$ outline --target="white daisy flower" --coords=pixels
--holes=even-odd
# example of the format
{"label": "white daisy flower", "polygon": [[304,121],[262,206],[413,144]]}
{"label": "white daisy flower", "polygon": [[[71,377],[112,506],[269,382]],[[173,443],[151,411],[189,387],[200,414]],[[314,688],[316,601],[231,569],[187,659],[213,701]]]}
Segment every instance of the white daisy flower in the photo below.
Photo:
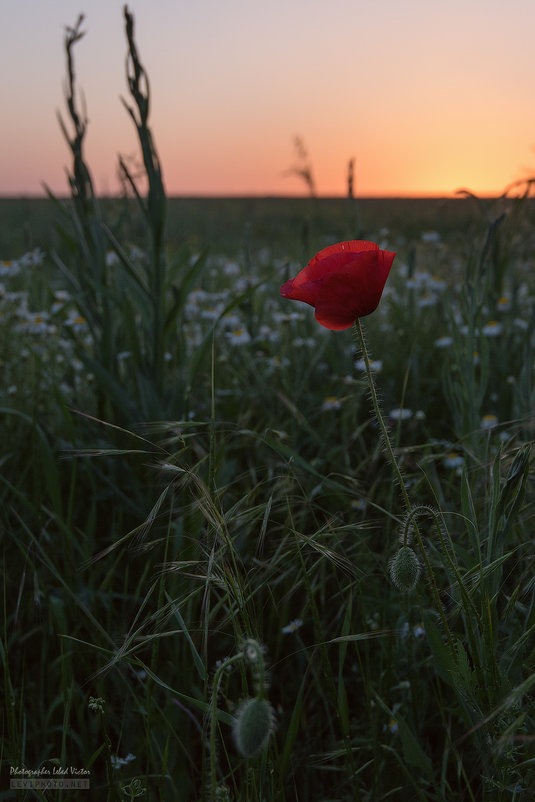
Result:
{"label": "white daisy flower", "polygon": [[434,244],[440,242],[440,234],[435,231],[426,231],[421,233],[421,242],[428,244]]}
{"label": "white daisy flower", "polygon": [[307,347],[314,348],[316,345],[316,341],[313,337],[306,338],[300,337],[296,337],[293,341],[294,346],[299,347]]}
{"label": "white daisy flower", "polygon": [[295,321],[302,320],[305,316],[301,313],[295,312],[291,312],[286,314],[281,312],[275,312],[273,315],[274,322],[278,324]]}
{"label": "white daisy flower", "polygon": [[280,357],[276,355],[266,359],[266,370],[270,373],[277,369],[281,367],[288,367],[290,364],[290,360],[285,357]]}
{"label": "white daisy flower", "polygon": [[423,625],[424,624],[416,624],[413,628],[413,634],[416,639],[420,640],[424,638],[425,636],[425,629]]}
{"label": "white daisy flower", "polygon": [[201,317],[204,319],[213,320],[217,320],[223,308],[222,305],[218,307],[207,307],[201,311]]}
{"label": "white daisy flower", "polygon": [[497,337],[501,334],[503,329],[503,325],[496,321],[490,321],[483,326],[482,331],[483,335],[489,337]]}
{"label": "white daisy flower", "polygon": [[437,296],[433,293],[424,293],[418,300],[417,304],[419,308],[423,308],[435,306],[438,300]]}
{"label": "white daisy flower", "polygon": [[335,396],[329,396],[324,399],[322,406],[322,411],[336,410],[340,409],[342,405],[340,400]]}
{"label": "white daisy flower", "polygon": [[453,343],[453,338],[450,336],[444,336],[437,339],[436,339],[434,343],[436,347],[441,348],[446,348],[450,347]]}
{"label": "white daisy flower", "polygon": [[68,315],[68,318],[64,322],[65,325],[71,327],[73,331],[77,333],[88,332],[88,327],[87,320],[76,310],[71,310]]}
{"label": "white daisy flower", "polygon": [[351,500],[350,504],[351,508],[357,511],[361,512],[365,512],[367,508],[367,503],[366,499],[360,498]]}
{"label": "white daisy flower", "polygon": [[110,760],[112,767],[116,770],[125,765],[126,765],[137,758],[131,753],[127,753],[126,757],[122,758],[116,755],[111,755]]}
{"label": "white daisy flower", "polygon": [[282,634],[292,634],[296,632],[303,624],[303,620],[298,618],[293,620],[288,624],[281,629]]}
{"label": "white daisy flower", "polygon": [[444,466],[448,468],[455,469],[462,467],[464,464],[464,459],[461,455],[456,452],[452,452],[446,456],[443,461]]}
{"label": "white daisy flower", "polygon": [[241,321],[238,315],[233,313],[228,313],[222,317],[221,322],[223,325],[234,330],[240,328],[241,324]]}
{"label": "white daisy flower", "polygon": [[226,276],[232,276],[240,274],[240,266],[235,262],[231,261],[226,263],[223,271]]}
{"label": "white daisy flower", "polygon": [[20,261],[5,260],[0,262],[0,277],[10,277],[18,275],[20,271]]}
{"label": "white daisy flower", "polygon": [[246,329],[240,328],[232,331],[226,332],[226,337],[232,345],[241,345],[249,343],[251,339],[250,335]]}
{"label": "white daisy flower", "polygon": [[105,258],[105,262],[107,267],[111,267],[119,263],[119,258],[116,252],[114,251],[108,251],[106,254]]}
{"label": "white daisy flower", "polygon": [[[371,370],[375,372],[380,372],[383,367],[383,362],[380,360],[374,360],[370,359],[369,361]],[[366,370],[365,360],[362,358],[355,361],[354,364],[356,369],[362,372]]]}
{"label": "white daisy flower", "polygon": [[411,418],[413,414],[412,410],[407,408],[397,408],[389,411],[389,417],[393,420],[407,420]]}
{"label": "white daisy flower", "polygon": [[435,291],[441,291],[445,290],[446,286],[446,282],[433,276],[432,275],[430,279],[427,283],[428,288]]}

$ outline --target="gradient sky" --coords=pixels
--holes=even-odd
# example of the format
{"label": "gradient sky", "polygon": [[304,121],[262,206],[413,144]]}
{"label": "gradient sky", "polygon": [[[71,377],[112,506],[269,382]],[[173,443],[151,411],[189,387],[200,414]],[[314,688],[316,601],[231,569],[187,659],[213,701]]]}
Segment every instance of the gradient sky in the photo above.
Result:
{"label": "gradient sky", "polygon": [[[297,134],[305,141],[319,195],[345,195],[348,159],[356,156],[356,192],[361,195],[448,194],[463,186],[481,194],[499,193],[513,181],[535,174],[535,59],[533,55],[535,0],[288,0],[129,0],[135,17],[137,45],[152,85],[151,123],[168,194],[306,194],[306,187],[298,177],[283,174],[297,163],[293,142]],[[127,95],[125,76],[126,47],[121,0],[0,0],[2,39],[0,58],[2,122],[1,126],[0,195],[41,194],[43,181],[58,194],[67,191],[65,172],[70,156],[57,122],[57,111],[64,113],[64,30],[84,11],[86,35],[74,49],[78,84],[84,90],[89,120],[86,153],[98,192],[116,191],[117,154],[134,155],[138,152],[133,126],[119,98]]]}

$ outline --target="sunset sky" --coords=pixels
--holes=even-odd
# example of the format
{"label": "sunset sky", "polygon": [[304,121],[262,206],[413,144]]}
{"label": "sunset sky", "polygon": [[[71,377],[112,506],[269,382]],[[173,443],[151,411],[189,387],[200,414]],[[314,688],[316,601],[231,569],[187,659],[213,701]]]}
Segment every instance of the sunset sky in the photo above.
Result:
{"label": "sunset sky", "polygon": [[[533,55],[535,0],[276,0],[131,0],[139,51],[150,78],[152,94],[151,125],[162,164],[165,185],[169,195],[266,195],[307,194],[303,180],[283,173],[297,163],[293,142],[298,134],[307,146],[318,195],[344,195],[348,160],[356,157],[356,192],[360,195],[449,195],[462,186],[481,194],[500,193],[510,182],[535,174],[535,59]],[[119,97],[126,97],[123,1],[105,0],[0,0],[2,39],[0,57],[2,113],[0,195],[41,195],[43,181],[56,193],[65,193],[69,153],[57,122],[58,110],[65,116],[63,89],[65,72],[64,29],[84,11],[86,35],[74,49],[78,84],[85,96],[89,121],[85,152],[98,192],[117,191],[117,154],[137,155],[136,133]]]}

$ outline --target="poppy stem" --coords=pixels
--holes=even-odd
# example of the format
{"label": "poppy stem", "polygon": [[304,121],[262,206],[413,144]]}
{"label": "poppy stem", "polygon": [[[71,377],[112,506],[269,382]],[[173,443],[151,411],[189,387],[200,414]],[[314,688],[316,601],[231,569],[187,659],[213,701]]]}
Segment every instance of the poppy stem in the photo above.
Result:
{"label": "poppy stem", "polygon": [[[410,501],[399,465],[394,453],[385,422],[379,404],[373,375],[365,341],[364,334],[359,318],[355,322],[355,328],[360,344],[364,360],[373,407],[382,435],[391,465],[397,478],[408,514],[405,525],[403,545],[408,545],[407,535],[410,523],[414,518],[414,535],[418,544],[430,582],[436,607],[441,618],[452,656],[456,656],[454,644],[441,601],[433,569],[425,549],[421,533],[415,519],[422,507],[413,508]],[[441,542],[443,542],[439,522],[435,515],[435,523],[440,533]],[[445,548],[445,553],[449,556]]]}
{"label": "poppy stem", "polygon": [[407,510],[411,509],[411,503],[406,489],[404,480],[397,460],[394,453],[388,432],[380,407],[377,395],[374,378],[366,345],[363,329],[359,317],[355,321],[355,329],[360,345],[364,361],[374,411],[388,456],[390,462],[400,487]]}

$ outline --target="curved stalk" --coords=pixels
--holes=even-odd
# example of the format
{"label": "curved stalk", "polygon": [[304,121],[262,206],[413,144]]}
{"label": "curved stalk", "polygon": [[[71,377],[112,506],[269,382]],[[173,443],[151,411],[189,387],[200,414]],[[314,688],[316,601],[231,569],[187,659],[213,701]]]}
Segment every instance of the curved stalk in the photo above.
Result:
{"label": "curved stalk", "polygon": [[360,345],[364,360],[373,407],[377,422],[380,428],[384,444],[387,451],[389,460],[393,469],[400,487],[407,510],[411,510],[411,505],[400,468],[394,453],[387,429],[379,404],[373,375],[368,354],[363,330],[358,317],[355,322],[355,329]]}

